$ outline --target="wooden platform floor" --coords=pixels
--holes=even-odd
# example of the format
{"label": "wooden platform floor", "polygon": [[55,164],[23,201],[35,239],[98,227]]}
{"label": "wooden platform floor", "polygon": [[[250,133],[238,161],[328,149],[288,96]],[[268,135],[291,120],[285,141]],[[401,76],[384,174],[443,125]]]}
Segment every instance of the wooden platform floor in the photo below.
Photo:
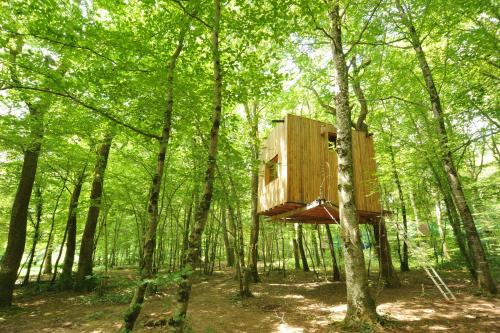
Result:
{"label": "wooden platform floor", "polygon": [[[261,215],[269,217],[268,221],[279,221],[289,223],[300,223],[323,224],[339,224],[339,210],[336,205],[324,199],[318,199],[308,204],[290,203],[284,204],[261,213]],[[380,212],[372,212],[358,211],[359,223],[374,223],[382,213]]]}

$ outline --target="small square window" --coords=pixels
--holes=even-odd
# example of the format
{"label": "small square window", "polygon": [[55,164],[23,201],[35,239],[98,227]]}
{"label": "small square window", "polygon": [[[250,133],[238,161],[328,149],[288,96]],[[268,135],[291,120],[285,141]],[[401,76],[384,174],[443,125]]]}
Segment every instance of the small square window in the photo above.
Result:
{"label": "small square window", "polygon": [[265,164],[265,180],[266,184],[268,184],[274,180],[278,178],[278,155],[276,155],[270,160]]}
{"label": "small square window", "polygon": [[337,146],[337,134],[335,133],[328,133],[328,150],[331,151],[335,151]]}

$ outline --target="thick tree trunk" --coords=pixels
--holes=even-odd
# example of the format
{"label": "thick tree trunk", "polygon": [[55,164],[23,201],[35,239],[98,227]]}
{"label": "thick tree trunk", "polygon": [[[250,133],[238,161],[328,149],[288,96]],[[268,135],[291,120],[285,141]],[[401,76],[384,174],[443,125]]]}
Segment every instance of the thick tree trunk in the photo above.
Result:
{"label": "thick tree trunk", "polygon": [[154,250],[156,246],[156,235],[158,223],[158,202],[160,194],[168,143],[170,138],[173,108],[174,98],[173,100],[174,77],[177,62],[184,45],[184,40],[187,28],[183,27],[180,33],[177,46],[173,54],[170,59],[167,70],[167,94],[166,109],[164,114],[162,134],[159,144],[159,149],[157,157],[156,171],[153,177],[149,195],[148,212],[148,223],[143,248],[143,254],[140,265],[140,274],[141,282],[137,287],[128,309],[124,316],[124,323],[119,332],[131,332],[140,313],[146,290],[148,284],[147,280],[153,277],[152,265],[153,265]]}
{"label": "thick tree trunk", "polygon": [[297,242],[302,262],[302,268],[304,272],[308,272],[310,271],[309,266],[307,261],[307,257],[305,251],[303,241],[303,229],[302,224],[296,223],[295,226],[295,238]]}
{"label": "thick tree trunk", "polygon": [[328,224],[325,224],[326,234],[327,235],[330,254],[332,258],[333,281],[341,281],[341,276],[336,257],[333,239],[330,228]]}
{"label": "thick tree trunk", "polygon": [[339,0],[333,0],[329,13],[331,25],[330,33],[337,90],[335,101],[336,108],[337,128],[338,185],[339,197],[339,209],[340,221],[344,243],[343,249],[346,275],[347,299],[347,310],[345,322],[348,326],[358,326],[362,323],[369,323],[378,321],[378,316],[376,312],[375,303],[369,292],[359,226],[354,196],[352,152],[351,111],[349,105],[348,78],[348,71],[343,49],[341,28],[342,20],[339,11]]}
{"label": "thick tree trunk", "polygon": [[7,244],[5,251],[0,263],[0,308],[12,305],[13,292],[18,271],[23,254],[26,240],[26,233],[28,209],[36,173],[43,135],[43,115],[38,108],[28,103],[31,128],[31,143],[25,150],[20,178],[14,199],[11,211]]}
{"label": "thick tree trunk", "polygon": [[107,133],[103,141],[98,149],[94,169],[90,197],[90,204],[80,246],[78,268],[75,279],[75,288],[78,290],[90,290],[93,286],[93,281],[87,277],[92,276],[92,255],[94,247],[94,240],[97,223],[101,207],[102,196],[104,184],[104,177],[113,137],[111,133]]}
{"label": "thick tree trunk", "polygon": [[462,219],[471,255],[478,277],[477,282],[479,288],[488,293],[493,294],[497,292],[496,284],[491,273],[488,261],[477,230],[476,225],[465,196],[457,171],[453,162],[452,155],[449,146],[449,142],[445,125],[444,116],[439,94],[435,85],[432,73],[421,45],[421,41],[411,19],[402,6],[400,0],[395,0],[397,8],[404,24],[408,30],[410,40],[416,54],[426,86],[432,108],[432,112],[436,122],[436,130],[439,136],[439,141],[442,154],[441,158],[447,177],[455,203]]}
{"label": "thick tree trunk", "polygon": [[207,219],[212,199],[214,178],[216,167],[217,149],[222,109],[222,75],[220,59],[219,42],[219,35],[221,11],[220,0],[214,0],[214,18],[212,28],[212,53],[214,76],[214,86],[212,126],[210,134],[210,143],[208,153],[207,169],[205,175],[205,184],[202,199],[197,209],[195,216],[195,222],[189,238],[189,249],[186,254],[186,263],[182,277],[182,281],[179,285],[176,297],[176,304],[173,314],[168,323],[172,331],[180,333],[184,331],[185,322],[192,283],[191,276],[195,266],[199,259],[201,248],[201,239]]}
{"label": "thick tree trunk", "polygon": [[385,286],[391,288],[395,288],[400,286],[400,281],[394,268],[392,262],[391,254],[386,227],[383,218],[379,218],[378,223],[374,223],[373,226],[375,242],[379,263],[379,275]]}
{"label": "thick tree trunk", "polygon": [[76,246],[77,218],[77,211],[82,187],[85,176],[85,171],[86,167],[84,167],[76,182],[70,201],[67,222],[67,229],[66,250],[63,265],[63,269],[60,277],[61,287],[64,289],[69,289],[73,287],[72,271]]}
{"label": "thick tree trunk", "polygon": [[460,219],[457,213],[452,199],[448,191],[441,188],[444,199],[446,210],[448,217],[449,222],[452,228],[455,240],[458,247],[468,269],[473,279],[477,282],[477,273],[475,269],[469,252],[467,248],[462,230],[460,224]]}

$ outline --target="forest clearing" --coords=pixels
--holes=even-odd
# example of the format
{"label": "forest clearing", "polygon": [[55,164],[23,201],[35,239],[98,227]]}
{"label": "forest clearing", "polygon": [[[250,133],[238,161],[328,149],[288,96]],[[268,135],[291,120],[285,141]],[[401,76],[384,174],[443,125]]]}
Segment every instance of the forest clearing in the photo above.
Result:
{"label": "forest clearing", "polygon": [[500,149],[498,5],[491,1],[401,0],[119,0],[91,0],[65,1],[12,0],[0,2],[0,333],[7,332],[364,332],[500,332],[500,308],[497,282],[500,278]]}

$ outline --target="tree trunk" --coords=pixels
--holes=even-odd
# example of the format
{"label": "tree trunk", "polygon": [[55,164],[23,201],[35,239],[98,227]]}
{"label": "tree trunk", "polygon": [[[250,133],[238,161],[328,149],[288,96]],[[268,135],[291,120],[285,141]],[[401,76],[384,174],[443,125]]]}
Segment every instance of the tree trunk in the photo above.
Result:
{"label": "tree trunk", "polygon": [[141,282],[137,287],[128,309],[124,316],[124,323],[120,330],[122,332],[131,332],[140,313],[146,290],[148,284],[147,280],[153,278],[153,273],[152,269],[154,252],[156,245],[156,234],[158,222],[158,202],[160,194],[168,143],[170,138],[173,108],[174,98],[173,100],[174,77],[177,61],[183,48],[185,35],[187,31],[187,27],[183,27],[180,32],[177,46],[169,61],[167,72],[167,92],[166,109],[164,115],[162,133],[160,141],[155,174],[154,174],[149,195],[148,210],[148,222],[143,248],[143,254],[140,265],[140,274]]}
{"label": "tree trunk", "polygon": [[[477,281],[477,273],[475,269],[469,252],[466,245],[460,223],[460,219],[457,212],[449,189],[443,184],[442,177],[429,158],[426,156],[426,160],[435,180],[437,186],[443,196],[449,221],[452,228],[456,244],[459,248],[460,252],[471,275],[474,280]],[[412,119],[415,130],[421,136],[418,127],[413,119]],[[446,185],[450,185],[447,182]]]}
{"label": "tree trunk", "polygon": [[250,126],[250,136],[252,143],[250,148],[252,157],[251,166],[251,201],[252,205],[251,212],[252,226],[251,224],[250,247],[250,259],[249,268],[252,279],[254,283],[260,282],[257,268],[258,256],[258,248],[259,226],[260,221],[257,213],[258,197],[259,159],[259,148],[260,150],[258,127],[259,118],[258,103],[254,101],[253,110],[250,110],[249,104],[244,104],[248,122]]}
{"label": "tree trunk", "polygon": [[[187,252],[189,244],[189,234],[191,222],[192,214],[192,210],[194,203],[196,187],[193,190],[186,215],[184,222],[183,235],[183,243],[182,252],[181,265],[182,267],[185,263],[183,262],[184,254]],[[223,228],[225,228],[225,222],[224,220]]]}
{"label": "tree trunk", "polygon": [[373,223],[374,236],[377,253],[379,261],[379,274],[385,286],[391,288],[395,288],[400,286],[400,281],[394,268],[392,262],[391,253],[388,238],[386,227],[383,218],[379,218],[378,223]]}
{"label": "tree trunk", "polygon": [[[389,149],[391,158],[392,168],[393,177],[397,187],[400,204],[403,223],[403,235],[402,255],[400,258],[400,267],[402,272],[407,272],[410,270],[409,268],[408,247],[407,243],[408,239],[407,237],[408,233],[407,225],[408,225],[407,221],[406,206],[403,192],[401,183],[398,172],[396,167],[395,156],[392,146],[392,141]],[[399,233],[399,227],[398,230]]]}
{"label": "tree trunk", "polygon": [[310,271],[303,243],[303,229],[302,224],[296,223],[295,226],[295,236],[298,246],[302,263],[302,267],[304,272],[308,272]]}
{"label": "tree trunk", "polygon": [[341,277],[335,253],[335,251],[333,239],[330,228],[328,224],[325,224],[326,233],[327,235],[330,254],[332,258],[333,281],[341,281]]}
{"label": "tree trunk", "polygon": [[94,243],[95,233],[101,207],[102,196],[104,183],[104,177],[113,137],[111,133],[107,133],[97,152],[96,160],[94,168],[92,184],[90,196],[90,204],[80,246],[78,268],[75,279],[75,288],[78,290],[90,290],[93,286],[93,281],[87,277],[92,276],[92,255],[94,247]]}
{"label": "tree trunk", "polygon": [[76,246],[77,218],[77,211],[82,187],[85,175],[86,165],[77,180],[70,200],[67,223],[67,229],[66,250],[63,265],[63,269],[60,278],[62,289],[69,289],[73,287],[72,275],[72,271]]}
{"label": "tree trunk", "polygon": [[46,246],[45,249],[44,256],[37,278],[37,282],[40,282],[43,267],[43,274],[52,274],[52,265],[53,243],[54,238],[53,234],[55,223],[55,217],[57,210],[59,206],[60,199],[62,196],[66,188],[66,183],[68,179],[64,178],[62,187],[56,199],[56,203],[55,204],[52,213],[51,221],[51,225]]}
{"label": "tree trunk", "polygon": [[439,94],[435,85],[432,73],[421,45],[421,41],[409,16],[401,5],[400,0],[396,0],[396,6],[402,19],[402,22],[408,30],[410,40],[416,54],[426,86],[432,108],[432,112],[436,122],[436,130],[438,134],[440,146],[442,154],[441,157],[454,200],[462,219],[471,255],[478,277],[477,283],[479,288],[488,293],[493,294],[497,292],[496,284],[491,273],[489,265],[471,212],[464,193],[462,187],[458,174],[453,161],[444,120],[444,115]]}
{"label": "tree trunk", "polygon": [[214,18],[212,28],[212,50],[214,85],[213,107],[212,126],[210,134],[210,141],[203,196],[195,215],[195,222],[189,238],[189,249],[186,254],[186,264],[183,271],[182,277],[182,281],[179,285],[176,297],[177,304],[174,309],[173,314],[168,323],[172,331],[182,333],[184,329],[190,293],[192,284],[191,275],[197,262],[198,262],[201,249],[201,238],[207,219],[212,199],[214,178],[216,166],[217,148],[222,109],[222,76],[219,47],[219,34],[221,11],[220,0],[214,0]]}
{"label": "tree trunk", "polygon": [[294,260],[295,266],[295,270],[299,270],[301,269],[300,262],[300,257],[298,245],[297,240],[294,238],[292,239],[293,245]]}
{"label": "tree trunk", "polygon": [[347,300],[347,311],[345,319],[346,325],[358,327],[363,323],[369,323],[378,321],[374,300],[369,293],[358,220],[354,195],[352,152],[351,111],[349,106],[348,73],[343,46],[341,29],[342,21],[339,11],[339,0],[334,0],[329,11],[329,16],[331,23],[330,35],[335,71],[335,78],[337,89],[335,101],[336,108],[337,130],[338,181],[339,201],[339,209],[340,221],[344,243],[343,249],[346,274]]}
{"label": "tree trunk", "polygon": [[440,245],[441,243],[440,250],[442,256],[448,260],[450,259],[446,242],[446,237],[445,228],[442,223],[442,215],[441,202],[438,197],[437,199],[436,197],[436,204],[435,208],[436,220],[438,228],[438,230],[440,238]]}
{"label": "tree trunk", "polygon": [[46,250],[45,259],[43,267],[43,274],[49,274],[49,276],[52,272],[52,262],[53,250],[52,239],[51,234],[48,241],[48,245]]}
{"label": "tree trunk", "polygon": [[227,216],[225,209],[223,209],[222,212],[222,228],[224,244],[225,244],[226,254],[227,266],[230,267],[234,267],[235,258],[234,251],[233,242],[229,238],[233,239],[229,235],[226,216]]}
{"label": "tree trunk", "polygon": [[40,186],[36,186],[35,192],[36,196],[36,222],[34,228],[34,232],[32,246],[29,256],[29,261],[27,267],[27,271],[23,283],[24,286],[29,284],[30,275],[31,269],[35,254],[36,250],[37,243],[39,238],[39,228],[41,220],[42,210],[42,195],[41,191]]}
{"label": "tree trunk", "polygon": [[30,131],[31,141],[24,153],[22,168],[20,178],[14,199],[11,211],[7,244],[5,251],[0,263],[0,308],[12,305],[13,293],[18,270],[21,262],[25,246],[28,209],[36,173],[43,135],[43,114],[37,107],[28,103],[31,130]]}

